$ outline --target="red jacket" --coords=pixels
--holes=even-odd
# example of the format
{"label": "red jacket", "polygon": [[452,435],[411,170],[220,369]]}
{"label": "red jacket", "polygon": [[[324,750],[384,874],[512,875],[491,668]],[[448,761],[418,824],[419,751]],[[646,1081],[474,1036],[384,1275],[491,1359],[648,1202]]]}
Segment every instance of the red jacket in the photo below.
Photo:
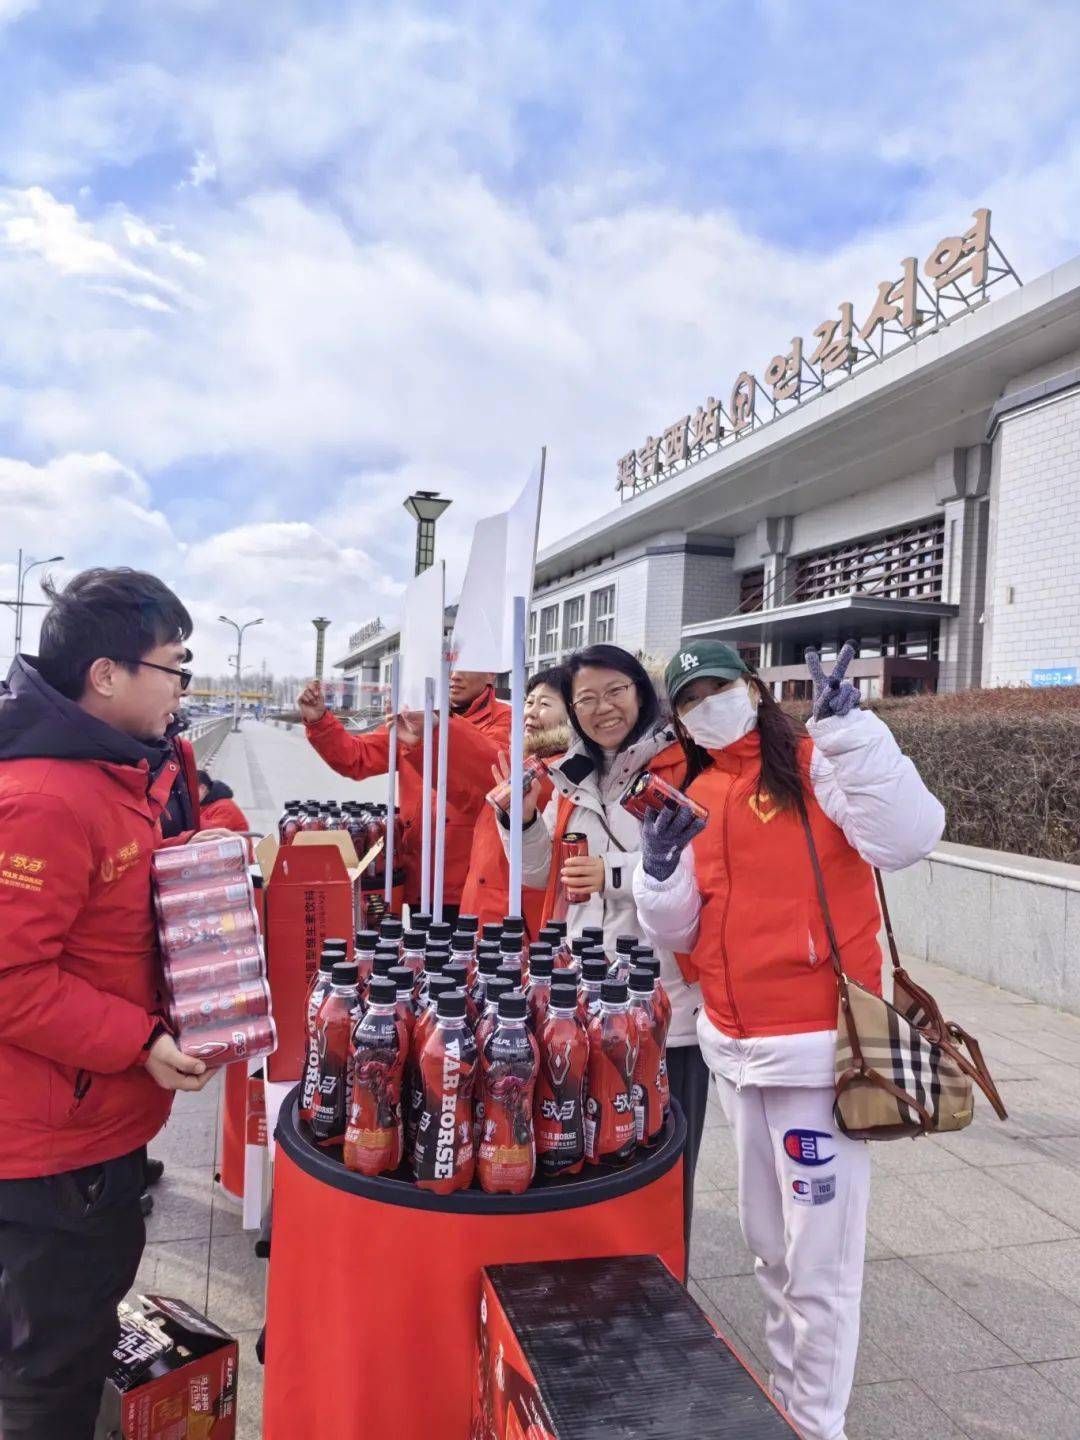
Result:
{"label": "red jacket", "polygon": [[[158,822],[178,773],[178,762],[165,746],[146,746],[96,720],[48,686],[33,666],[19,657],[0,693],[0,1179],[52,1174],[120,1156],[151,1140],[168,1118],[172,1095],[156,1084],[140,1062],[162,1000],[150,880],[151,856],[161,843]],[[160,769],[151,781],[151,762]]]}
{"label": "red jacket", "polygon": [[[241,833],[248,832],[251,828],[246,816],[233,797],[232,789],[221,780],[213,780],[206,797],[200,804],[200,819],[198,828],[202,830],[225,829]],[[254,856],[250,839],[248,845],[249,860]]]}
{"label": "red jacket", "polygon": [[[760,764],[760,739],[756,730],[724,750],[711,753],[714,763],[691,785],[691,794],[711,812],[708,827],[693,843],[697,885],[701,898],[698,938],[691,957],[699,976],[708,1017],[723,1033],[737,1037],[779,1035],[833,1029],[837,1016],[837,987],[804,830],[798,816],[759,802],[756,793]],[[880,994],[879,915],[872,870],[822,809],[808,783],[806,802],[845,973],[867,988]],[[807,777],[814,744],[806,738],[799,745],[799,760]]]}
{"label": "red jacket", "polygon": [[[318,721],[306,727],[309,740],[335,772],[359,780],[387,773],[390,735],[385,727],[366,735],[351,735],[328,710]],[[456,787],[447,797],[444,902],[449,905],[459,905],[466,878],[474,829],[490,785],[490,771],[484,788]],[[420,850],[422,819],[422,747],[399,749],[398,786],[403,832],[402,852],[394,861],[405,870],[405,900],[411,905],[418,904],[420,885]],[[475,729],[492,742],[492,760],[497,749],[509,743],[510,707],[496,699],[490,685],[464,713],[451,717],[448,747],[448,772],[453,775],[457,762],[459,738]],[[434,788],[433,784],[432,813],[434,825]]]}

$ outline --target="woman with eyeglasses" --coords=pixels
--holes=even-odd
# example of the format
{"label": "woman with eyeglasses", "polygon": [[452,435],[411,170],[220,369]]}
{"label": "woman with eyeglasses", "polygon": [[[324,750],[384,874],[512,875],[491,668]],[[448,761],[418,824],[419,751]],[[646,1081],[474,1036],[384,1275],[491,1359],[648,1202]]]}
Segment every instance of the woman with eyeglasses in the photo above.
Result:
{"label": "woman with eyeglasses", "polygon": [[[543,813],[537,813],[541,787],[535,785],[524,800],[523,884],[547,889],[543,917],[551,918],[565,889],[588,897],[565,907],[568,935],[573,940],[587,927],[603,927],[605,953],[612,958],[619,935],[643,936],[633,894],[633,874],[640,858],[641,826],[619,803],[630,781],[646,769],[675,785],[683,783],[687,760],[672,728],[664,723],[653,683],[639,660],[617,646],[600,644],[573,653],[564,667],[561,690],[574,733],[565,757],[548,765],[555,793]],[[697,985],[686,983],[670,951],[661,946],[655,950],[673,1010],[668,1039],[668,1070],[671,1093],[685,1113],[688,1134],[684,1160],[684,1206],[687,1240],[692,1212],[694,1176],[708,1097],[709,1073],[697,1044],[696,1021],[702,998]],[[564,835],[577,832],[588,839],[588,854],[558,863],[559,843]]]}

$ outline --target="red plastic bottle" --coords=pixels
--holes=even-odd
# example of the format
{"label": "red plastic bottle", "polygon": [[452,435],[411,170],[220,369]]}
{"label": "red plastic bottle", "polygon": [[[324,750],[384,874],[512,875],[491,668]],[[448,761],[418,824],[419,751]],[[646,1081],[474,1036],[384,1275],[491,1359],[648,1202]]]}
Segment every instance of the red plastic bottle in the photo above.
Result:
{"label": "red plastic bottle", "polygon": [[418,1188],[448,1195],[471,1184],[475,1168],[472,1102],[477,1066],[476,1042],[467,1023],[465,997],[462,991],[452,990],[438,997],[436,1022],[422,1049],[420,1067],[424,1098],[418,1126],[413,1170]]}
{"label": "red plastic bottle", "polygon": [[417,1015],[411,1039],[409,1057],[407,1062],[406,1109],[405,1121],[406,1131],[406,1155],[411,1160],[414,1154],[417,1129],[424,1100],[423,1085],[420,1072],[420,1059],[423,1048],[436,1022],[436,1002],[439,996],[453,989],[453,982],[437,974],[431,976],[423,1000],[417,1003]]}
{"label": "red plastic bottle", "polygon": [[[548,1007],[553,974],[553,961],[549,948],[543,947],[545,953],[532,953],[530,959],[530,980],[527,993],[528,997],[529,1022],[534,1034],[538,1034]],[[535,945],[531,951],[536,952],[541,948]]]}
{"label": "red plastic bottle", "polygon": [[631,971],[629,982],[629,1005],[638,1027],[638,1055],[633,1074],[632,1090],[637,1144],[647,1146],[655,1145],[662,1134],[665,1116],[664,1099],[666,1072],[666,1027],[653,1000],[653,981],[648,969],[638,968]]}
{"label": "red plastic bottle", "polygon": [[362,929],[355,932],[354,949],[354,958],[358,966],[360,987],[365,987],[370,978],[375,950],[378,943],[378,934],[373,930],[366,930]]}
{"label": "red plastic bottle", "polygon": [[637,1021],[629,1012],[627,986],[623,982],[604,980],[601,989],[601,1009],[588,1023],[590,1048],[586,1111],[586,1159],[591,1163],[621,1163],[631,1158],[637,1148],[632,1098],[633,1076],[638,1054]]}
{"label": "red plastic bottle", "polygon": [[301,1119],[310,1123],[313,1116],[316,1090],[318,1082],[318,1063],[319,1059],[316,1032],[316,1018],[320,1007],[330,989],[333,968],[337,964],[346,962],[346,946],[344,940],[324,941],[319,963],[305,1002],[305,1019],[307,1039],[307,1053],[298,1112]]}
{"label": "red plastic bottle", "polygon": [[585,1091],[589,1057],[589,1037],[578,1011],[576,985],[555,979],[551,987],[550,1003],[538,1032],[539,1070],[534,1102],[534,1123],[538,1168],[543,1175],[578,1174],[583,1168],[585,1152]]}
{"label": "red plastic bottle", "polygon": [[591,950],[585,952],[585,957],[581,963],[581,976],[579,992],[583,1024],[588,1026],[593,1015],[599,1013],[601,1002],[601,987],[607,976],[607,963],[602,951]]}
{"label": "red plastic bottle", "polygon": [[313,1137],[322,1145],[338,1143],[344,1139],[352,1086],[351,1065],[351,1034],[359,998],[356,964],[349,962],[334,964],[330,988],[319,1007],[315,1020],[316,1046],[318,1055],[316,1087],[310,1124]]}
{"label": "red plastic bottle", "polygon": [[404,1144],[401,1104],[403,1072],[408,1049],[407,1024],[397,1012],[397,988],[393,979],[376,978],[370,985],[367,1010],[354,1029],[352,1039],[352,1086],[348,1122],[344,1137],[343,1158],[346,1168],[370,1176],[393,1172],[401,1165]]}
{"label": "red plastic bottle", "polygon": [[481,1136],[476,1160],[480,1186],[486,1193],[522,1194],[531,1183],[536,1170],[536,1150],[533,1126],[533,1100],[538,1068],[538,1048],[526,1022],[528,1006],[525,994],[513,990],[499,997],[497,1018],[479,1055],[480,1090],[484,1107]]}

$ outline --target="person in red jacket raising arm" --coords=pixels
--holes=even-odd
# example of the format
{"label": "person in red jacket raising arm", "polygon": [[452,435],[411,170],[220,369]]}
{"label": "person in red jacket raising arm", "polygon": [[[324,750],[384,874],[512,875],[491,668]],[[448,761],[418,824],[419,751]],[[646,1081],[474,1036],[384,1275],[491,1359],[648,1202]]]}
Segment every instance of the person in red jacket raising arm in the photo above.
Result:
{"label": "person in red jacket raising arm", "polygon": [[669,811],[644,821],[640,862],[632,883],[642,925],[655,941],[688,956],[705,1000],[696,1024],[702,1054],[716,1079],[737,1155],[739,1220],[765,1300],[771,1390],[805,1440],[842,1440],[857,1351],[870,1166],[866,1143],[846,1137],[833,1122],[834,1066],[838,989],[811,859],[811,835],[845,972],[858,983],[881,994],[880,918],[872,869],[898,870],[926,856],[941,838],[945,813],[880,719],[859,709],[859,691],[842,677],[853,652],[846,646],[832,674],[826,677],[814,651],[806,651],[815,690],[808,737],[799,737],[771,694],[731,647],[716,640],[687,643],[668,665],[665,684],[690,763],[688,792],[710,812],[708,822]]}
{"label": "person in red jacket raising arm", "polygon": [[163,843],[158,824],[180,767],[164,736],[191,675],[182,667],[192,620],[178,598],[154,576],[130,570],[97,570],[77,575],[60,593],[46,586],[52,603],[42,624],[39,658],[16,656],[0,694],[0,1433],[8,1440],[91,1440],[105,1376],[119,1332],[115,1308],[135,1278],[146,1236],[139,1197],[144,1185],[147,1144],[165,1124],[175,1090],[201,1090],[212,1072],[178,1050],[163,1016],[150,875],[152,854]]}
{"label": "person in red jacket raising arm", "polygon": [[[321,684],[312,680],[299,695],[298,704],[310,742],[333,770],[357,781],[387,773],[389,753],[389,729],[386,725],[366,735],[350,735],[326,707]],[[487,776],[500,748],[507,746],[510,727],[510,707],[495,698],[492,674],[456,670],[451,674],[450,691],[451,714],[447,765],[453,773],[457,748],[454,737],[479,735],[485,741],[482,762],[476,772]],[[398,725],[399,745],[398,791],[403,833],[402,853],[394,859],[405,871],[405,901],[415,909],[420,899],[420,852],[423,803],[421,753],[422,716],[407,713],[390,722]],[[482,813],[490,780],[448,790],[443,910],[446,920],[456,919],[468,871],[475,824]]]}

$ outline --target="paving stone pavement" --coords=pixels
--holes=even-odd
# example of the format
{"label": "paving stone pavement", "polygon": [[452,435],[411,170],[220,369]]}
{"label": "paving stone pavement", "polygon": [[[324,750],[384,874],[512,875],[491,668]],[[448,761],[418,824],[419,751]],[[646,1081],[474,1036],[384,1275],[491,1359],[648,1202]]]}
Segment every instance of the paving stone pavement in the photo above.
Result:
{"label": "paving stone pavement", "polygon": [[[946,1011],[979,1038],[1011,1117],[1001,1124],[980,1099],[972,1127],[954,1136],[872,1146],[873,1170],[860,1354],[848,1423],[848,1440],[1076,1440],[1080,1435],[1080,1019],[933,966],[913,963],[912,974],[928,985]],[[180,1295],[230,1329],[241,1341],[239,1440],[261,1436],[261,1372],[253,1349],[262,1321],[266,1266],[253,1256],[253,1236],[240,1230],[238,1208],[213,1185],[219,1083],[198,1095],[180,1097],[169,1125],[149,1148],[166,1162],[136,1288]],[[738,1225],[732,1140],[716,1097],[711,1100],[698,1175],[690,1291],[758,1373],[765,1374],[762,1306]],[[257,828],[269,828],[286,796],[357,796],[358,788],[330,774],[298,735],[247,722],[240,737],[228,737],[212,769],[230,784]],[[367,782],[369,798],[381,798],[384,782]]]}

